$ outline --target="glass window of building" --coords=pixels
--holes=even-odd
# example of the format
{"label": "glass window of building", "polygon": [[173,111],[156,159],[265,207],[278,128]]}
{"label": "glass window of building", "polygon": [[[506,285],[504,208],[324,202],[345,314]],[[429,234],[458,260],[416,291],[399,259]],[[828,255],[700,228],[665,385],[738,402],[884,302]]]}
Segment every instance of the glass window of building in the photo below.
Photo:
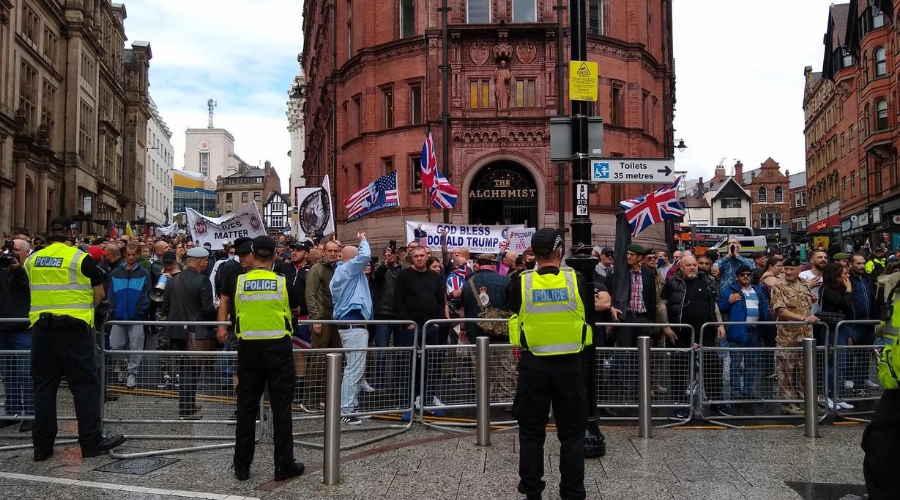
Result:
{"label": "glass window of building", "polygon": [[603,35],[603,10],[602,0],[589,0],[589,33],[597,35]]}
{"label": "glass window of building", "polygon": [[537,18],[536,9],[536,0],[513,0],[513,22],[536,22]]}
{"label": "glass window of building", "polygon": [[400,0],[399,11],[399,30],[400,38],[410,37],[415,35],[415,0]]}
{"label": "glass window of building", "polygon": [[491,0],[467,0],[467,23],[491,23]]}

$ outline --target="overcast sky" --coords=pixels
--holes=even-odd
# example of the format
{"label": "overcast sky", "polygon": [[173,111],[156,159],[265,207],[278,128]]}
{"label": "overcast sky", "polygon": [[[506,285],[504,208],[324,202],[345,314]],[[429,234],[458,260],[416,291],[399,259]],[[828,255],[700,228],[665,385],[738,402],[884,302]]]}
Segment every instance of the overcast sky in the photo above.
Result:
{"label": "overcast sky", "polygon": [[[676,165],[693,177],[711,177],[716,164],[724,157],[729,170],[735,159],[743,160],[746,170],[756,168],[769,156],[794,173],[805,169],[802,113],[803,67],[809,65],[820,72],[823,55],[822,39],[831,0],[758,0],[754,2],[710,2],[698,0],[674,1],[674,48],[676,60],[676,139],[683,139],[689,148],[683,153],[676,152]],[[207,126],[207,98],[218,100],[214,126],[228,129],[236,138],[235,152],[251,165],[268,159],[276,166],[286,191],[290,169],[290,142],[285,114],[288,89],[299,68],[295,59],[302,46],[302,0],[143,0],[127,3],[126,32],[130,40],[150,40],[154,56],[151,62],[151,94],[174,135],[175,168],[183,168],[184,129],[199,128]]]}

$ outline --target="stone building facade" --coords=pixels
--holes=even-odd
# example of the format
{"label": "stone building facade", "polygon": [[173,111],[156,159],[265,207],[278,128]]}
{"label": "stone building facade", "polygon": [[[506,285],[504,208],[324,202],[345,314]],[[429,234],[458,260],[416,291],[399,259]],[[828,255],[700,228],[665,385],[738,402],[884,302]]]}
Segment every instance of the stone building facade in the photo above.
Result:
{"label": "stone building facade", "polygon": [[[439,212],[431,211],[420,181],[421,149],[428,130],[432,133],[439,163],[442,157],[441,18],[437,8],[424,9],[421,2],[410,0],[328,2],[324,0],[308,0],[304,5],[304,51],[301,58],[306,81],[304,174],[309,185],[319,185],[327,173],[333,180],[339,223],[347,217],[342,201],[354,191],[383,174],[397,170],[404,220],[441,219]],[[549,120],[557,114],[557,98],[568,106],[567,84],[563,95],[557,95],[558,78],[568,83],[568,35],[564,40],[564,59],[557,61],[557,2],[542,0],[449,0],[449,30],[449,180],[461,193],[449,219],[456,223],[525,223],[531,226],[557,225],[559,205],[557,165],[550,161]],[[671,31],[671,2],[636,2],[624,0],[591,0],[585,3],[589,14],[588,59],[600,63],[599,98],[592,113],[604,117],[604,157],[672,157],[674,74]],[[614,216],[621,199],[646,193],[651,186],[604,184],[591,190],[594,241],[611,241]],[[376,239],[396,239],[403,228],[396,209],[346,224],[349,236],[363,230]],[[336,152],[332,149],[333,113],[336,109]],[[496,197],[490,194],[503,191],[525,195]],[[647,231],[662,237],[662,224]],[[566,201],[567,221],[571,216],[571,200]],[[571,167],[566,165],[566,183],[571,181]],[[564,198],[571,198],[571,185],[566,185]]]}
{"label": "stone building facade", "polygon": [[146,203],[145,192],[147,122],[149,117],[148,72],[152,53],[148,42],[134,42],[126,50],[124,24],[127,14],[123,5],[104,0],[58,1],[0,0],[0,234],[22,229],[33,234],[47,232],[49,220],[63,213],[82,220],[82,232],[100,232],[109,221],[133,220]]}
{"label": "stone building facade", "polygon": [[251,201],[256,202],[260,215],[264,214],[264,206],[271,192],[280,193],[281,183],[278,173],[269,161],[265,161],[264,168],[241,168],[239,172],[223,177],[219,177],[216,182],[216,190],[217,202],[221,215],[230,212]]}

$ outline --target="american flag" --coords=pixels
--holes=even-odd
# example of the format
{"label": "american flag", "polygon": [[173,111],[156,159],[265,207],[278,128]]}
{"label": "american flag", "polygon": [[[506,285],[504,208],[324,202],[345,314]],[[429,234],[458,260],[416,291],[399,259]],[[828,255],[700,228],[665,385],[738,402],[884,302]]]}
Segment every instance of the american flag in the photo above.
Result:
{"label": "american flag", "polygon": [[394,171],[377,179],[351,195],[344,203],[348,211],[348,222],[352,221],[382,209],[399,206],[399,196],[397,186],[397,173]]}
{"label": "american flag", "polygon": [[651,193],[639,197],[635,199],[621,201],[620,206],[624,212],[632,230],[632,236],[636,236],[645,229],[653,224],[685,215],[684,207],[677,199],[677,190],[682,178],[680,175],[674,183],[664,186]]}

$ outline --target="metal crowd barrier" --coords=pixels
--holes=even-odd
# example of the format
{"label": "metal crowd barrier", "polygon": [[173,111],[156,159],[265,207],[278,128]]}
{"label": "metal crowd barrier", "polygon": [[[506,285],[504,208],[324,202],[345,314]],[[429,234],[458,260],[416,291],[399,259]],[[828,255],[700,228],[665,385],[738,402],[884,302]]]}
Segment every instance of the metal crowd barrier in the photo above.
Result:
{"label": "metal crowd barrier", "polygon": [[[600,335],[606,335],[605,329],[630,328],[646,330],[635,337],[635,346],[640,336],[650,336],[650,330],[670,327],[679,331],[688,330],[690,334],[690,347],[650,347],[648,359],[639,356],[639,347],[596,347],[597,379],[597,406],[612,415],[598,417],[603,421],[639,421],[641,402],[640,368],[645,362],[650,364],[649,403],[651,410],[651,420],[667,422],[657,426],[662,428],[682,425],[689,422],[694,415],[691,394],[695,376],[695,349],[696,332],[691,325],[674,323],[596,323],[594,334],[595,344]],[[682,418],[671,413],[680,409],[688,410],[687,416]],[[657,415],[652,416],[652,410],[656,410]]]}
{"label": "metal crowd barrier", "polygon": [[[0,376],[3,380],[0,389],[2,393],[2,405],[0,405],[0,421],[34,421],[34,385],[30,370],[31,350],[0,350]],[[57,436],[56,444],[68,444],[77,443],[77,435],[75,419],[74,401],[63,376],[57,396],[57,419],[66,423],[59,428],[66,433]],[[0,440],[32,440],[31,432],[19,432],[19,426],[12,425],[0,432]],[[23,324],[23,331],[29,328],[30,318],[0,318],[0,324]],[[0,451],[9,451],[32,448],[32,443],[0,446]]]}
{"label": "metal crowd barrier", "polygon": [[[875,345],[875,329],[881,322],[876,320],[848,320],[837,323],[831,344],[832,353],[829,376],[831,391],[831,398],[834,402],[833,412],[836,418],[855,421],[866,422],[870,420],[859,416],[872,414],[883,392],[879,382],[877,364],[880,358],[882,346]],[[841,342],[841,331],[847,331],[855,325],[861,327],[857,331],[862,337],[852,345]]]}
{"label": "metal crowd barrier", "polygon": [[[357,411],[346,414],[362,419],[364,424],[356,426],[339,426],[342,433],[389,431],[373,437],[341,445],[341,450],[350,450],[405,433],[412,427],[412,417],[402,423],[403,414],[413,415],[413,392],[412,375],[415,371],[416,357],[416,345],[409,346],[345,348],[323,348],[294,350],[295,357],[304,356],[306,369],[303,402],[295,399],[292,419],[303,428],[293,436],[297,438],[307,438],[324,435],[326,443],[329,438],[321,424],[326,415],[325,406],[328,402],[327,391],[326,360],[329,354],[339,354],[343,361],[349,356],[359,353],[365,356],[365,370],[361,380],[366,380],[376,392],[369,393],[359,389]],[[373,320],[303,320],[300,325],[324,324],[329,325],[367,325],[416,326],[413,321]],[[323,449],[324,443],[296,439],[294,444],[319,449]],[[402,422],[397,424],[372,425],[367,422],[374,417],[384,421],[397,420]],[[338,390],[338,410],[340,410],[340,388]],[[309,423],[313,423],[317,428],[310,428]],[[413,339],[419,329],[414,329]],[[365,346],[370,343],[367,335]],[[340,387],[341,377],[336,382]]]}
{"label": "metal crowd barrier", "polygon": [[[751,325],[758,327],[807,326],[815,333],[824,329],[823,339],[828,338],[828,325],[824,323],[810,323],[799,321],[768,321],[746,322],[708,322],[701,326],[701,345],[699,351],[699,361],[700,387],[702,391],[700,416],[705,420],[722,425],[733,427],[739,426],[725,423],[730,420],[787,419],[808,417],[805,407],[808,398],[805,383],[806,368],[811,368],[815,376],[816,395],[812,396],[814,403],[820,402],[824,408],[818,412],[817,422],[823,421],[828,415],[825,397],[815,398],[827,393],[828,353],[826,345],[815,346],[815,360],[805,358],[802,343],[797,346],[763,347],[759,345],[746,347],[702,346],[702,332],[708,328],[720,326]],[[712,406],[723,407],[739,406],[737,411],[712,415]]]}
{"label": "metal crowd barrier", "polygon": [[[415,409],[421,422],[427,427],[454,432],[468,432],[477,425],[477,421],[430,415],[426,417],[426,413],[478,409],[476,394],[477,379],[476,370],[479,361],[475,344],[427,344],[428,328],[446,325],[451,328],[464,323],[486,322],[495,323],[506,323],[507,319],[459,318],[430,320],[424,323],[417,342],[421,342],[422,360],[420,364],[418,399],[420,403]],[[518,356],[517,349],[507,343],[499,344],[487,345],[488,363],[486,376],[489,381],[490,408],[512,408],[515,393]],[[490,420],[490,426],[514,426],[518,423],[515,419]]]}
{"label": "metal crowd barrier", "polygon": [[[130,440],[157,440],[224,441],[223,443],[126,453],[114,450],[109,453],[112,458],[136,458],[234,447],[237,403],[231,378],[227,376],[227,367],[237,365],[237,351],[109,350],[104,353],[102,376],[107,393],[118,395],[118,400],[106,402],[103,412],[104,426],[113,425]],[[107,321],[103,328],[115,326],[202,326],[207,327],[230,326],[230,322],[196,321]],[[266,431],[264,423],[265,408],[263,398],[260,402],[260,409],[256,427],[256,442],[263,438]],[[211,427],[220,433],[212,434],[198,433],[196,429]],[[135,376],[136,385],[131,389],[126,386],[129,373]],[[147,425],[157,426],[158,432],[144,433]],[[132,363],[133,371],[129,372],[128,363]]]}

